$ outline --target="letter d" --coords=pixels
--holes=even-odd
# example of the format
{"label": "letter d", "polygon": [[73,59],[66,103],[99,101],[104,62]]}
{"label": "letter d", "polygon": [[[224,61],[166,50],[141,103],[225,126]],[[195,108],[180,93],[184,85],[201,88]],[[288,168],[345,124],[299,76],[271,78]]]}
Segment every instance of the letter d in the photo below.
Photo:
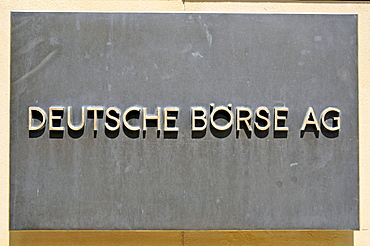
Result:
{"label": "letter d", "polygon": [[[33,131],[42,129],[45,125],[47,117],[46,112],[42,109],[38,107],[29,107],[29,122],[28,127],[29,131]],[[41,123],[39,125],[35,126],[33,124],[33,120],[34,118],[40,120]]]}

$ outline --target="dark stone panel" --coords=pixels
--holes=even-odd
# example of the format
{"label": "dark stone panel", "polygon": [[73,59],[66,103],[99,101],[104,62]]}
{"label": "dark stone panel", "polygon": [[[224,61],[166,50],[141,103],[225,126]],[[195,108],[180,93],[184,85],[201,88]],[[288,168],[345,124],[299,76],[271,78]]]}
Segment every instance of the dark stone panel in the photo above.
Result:
{"label": "dark stone panel", "polygon": [[[357,15],[281,14],[143,13],[38,13],[14,12],[12,17],[11,98],[11,157],[10,230],[71,229],[285,229],[358,229],[358,112]],[[210,107],[211,102],[217,107],[230,105],[234,115],[237,105],[252,109],[251,132],[245,126],[237,133],[235,123],[227,131],[220,131],[209,125]],[[161,131],[156,131],[156,121],[148,122],[148,131],[131,131],[122,125],[122,113],[131,106],[146,107],[149,114],[154,114],[157,107],[162,107]],[[104,124],[114,127],[116,121],[107,119],[104,111],[98,114],[96,132],[94,128],[93,112],[85,113],[85,127],[79,131],[67,130],[67,106],[72,106],[72,121],[77,126],[81,120],[81,107],[100,106],[104,108],[115,107],[120,109],[121,127],[116,131],[108,131]],[[310,127],[300,131],[308,107],[313,108],[320,124],[320,113],[329,106],[340,109],[340,131],[328,132],[320,126],[319,132]],[[39,131],[28,131],[28,109],[31,105],[42,108],[48,117],[45,128]],[[207,109],[208,127],[202,132],[191,132],[191,109],[194,105]],[[163,132],[163,107],[178,107],[177,122],[178,132]],[[289,107],[286,121],[279,123],[290,128],[288,132],[274,132],[274,107]],[[54,126],[65,126],[65,131],[49,131],[50,106],[64,106],[63,118],[55,121]],[[255,112],[260,105],[268,108],[271,125],[267,131],[260,131],[253,126],[255,122],[266,124],[263,118],[257,119]],[[131,124],[142,126],[143,112],[128,115]],[[222,126],[231,118],[221,112],[216,122]],[[328,125],[334,121],[329,116]]]}

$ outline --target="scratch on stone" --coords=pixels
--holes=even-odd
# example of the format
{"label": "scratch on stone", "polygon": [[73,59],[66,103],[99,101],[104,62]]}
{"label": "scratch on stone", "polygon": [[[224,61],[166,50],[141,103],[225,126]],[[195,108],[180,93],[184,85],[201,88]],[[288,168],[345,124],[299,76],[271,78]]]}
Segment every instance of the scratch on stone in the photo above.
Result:
{"label": "scratch on stone", "polygon": [[312,237],[314,237],[313,233],[309,232],[306,232]]}
{"label": "scratch on stone", "polygon": [[24,53],[28,53],[31,49],[35,48],[36,46],[44,41],[44,38],[43,37],[39,37],[37,38],[36,38],[27,43],[26,45],[21,48],[18,52],[24,54]]}
{"label": "scratch on stone", "polygon": [[290,166],[291,167],[298,165],[298,163],[291,163]]}
{"label": "scratch on stone", "polygon": [[56,50],[54,50],[43,59],[35,68],[30,71],[14,82],[14,84],[19,83],[19,82],[24,80],[31,76],[40,70],[57,52],[57,48]]}
{"label": "scratch on stone", "polygon": [[203,57],[199,52],[199,51],[192,53],[193,57],[198,57],[203,58]]}
{"label": "scratch on stone", "polygon": [[76,28],[78,31],[82,28],[80,28],[80,22],[78,18],[76,21]]}
{"label": "scratch on stone", "polygon": [[213,37],[211,33],[209,32],[208,27],[205,23],[204,25],[205,30],[206,34],[206,37],[210,47],[212,46],[212,41]]}
{"label": "scratch on stone", "polygon": [[23,26],[29,21],[27,20],[22,21],[20,24],[19,24],[16,26],[12,27],[12,32],[13,32]]}

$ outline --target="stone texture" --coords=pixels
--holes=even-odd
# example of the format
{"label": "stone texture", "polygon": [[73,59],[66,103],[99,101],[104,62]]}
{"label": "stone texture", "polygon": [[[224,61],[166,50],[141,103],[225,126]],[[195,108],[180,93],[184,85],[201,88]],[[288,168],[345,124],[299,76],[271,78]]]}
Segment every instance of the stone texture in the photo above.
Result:
{"label": "stone texture", "polygon": [[[11,229],[282,229],[358,229],[358,158],[357,15],[202,14],[192,13],[163,14],[43,13],[14,13],[12,17],[11,150]],[[87,119],[84,135],[73,139],[66,130],[62,138],[53,138],[47,129],[40,137],[30,138],[27,128],[28,106],[38,106],[46,110],[54,105],[73,106],[77,121],[80,106],[96,105],[105,107],[116,106],[122,110],[135,105],[146,107],[153,114],[156,107],[176,106],[180,108],[178,123],[180,130],[176,139],[164,138],[163,131],[158,139],[154,128],[134,139],[130,138],[121,129],[117,137],[108,137],[104,131],[104,120],[99,120],[98,133],[94,136],[91,119]],[[204,137],[197,139],[191,137],[190,106],[201,106],[209,110],[209,103],[220,105],[246,106],[254,110],[259,106],[267,106],[272,113],[275,106],[289,106],[287,125],[290,129],[287,138],[276,138],[271,130],[264,138],[253,133],[249,139],[243,131],[237,139],[234,126],[227,137],[222,138],[208,129]],[[342,127],[338,137],[330,138],[320,133],[318,139],[311,131],[300,137],[300,128],[308,106],[314,107],[317,117],[328,105],[341,109]]]}

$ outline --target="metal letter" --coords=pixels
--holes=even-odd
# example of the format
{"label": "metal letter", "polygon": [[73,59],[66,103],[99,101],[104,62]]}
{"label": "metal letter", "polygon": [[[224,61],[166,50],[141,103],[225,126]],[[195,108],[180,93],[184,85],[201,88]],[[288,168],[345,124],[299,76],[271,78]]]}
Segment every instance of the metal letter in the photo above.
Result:
{"label": "metal letter", "polygon": [[[38,130],[42,129],[45,125],[47,117],[46,112],[42,109],[39,107],[29,107],[29,130]],[[42,119],[41,123],[37,126],[33,126],[32,122],[33,117],[32,116],[32,111],[36,111],[40,113],[42,117]]]}
{"label": "metal letter", "polygon": [[[244,121],[247,127],[248,131],[252,131],[252,129],[248,121],[250,120],[252,116],[252,112],[250,108],[246,107],[236,107],[236,129],[237,131],[241,130],[240,126],[241,126],[240,122],[243,121]],[[248,116],[246,117],[242,117],[240,116],[240,112],[248,112]]]}
{"label": "metal letter", "polygon": [[98,130],[97,127],[98,111],[104,111],[104,107],[98,106],[89,106],[88,108],[87,106],[87,111],[93,111],[94,113],[94,118],[93,116],[94,124],[94,131],[97,131]]}
{"label": "metal letter", "polygon": [[[287,116],[283,116],[279,115],[279,112],[287,112],[287,115],[289,110],[287,107],[275,107],[274,110],[274,131],[289,131],[289,129],[286,125],[285,127],[285,122],[287,118]],[[279,120],[284,122],[284,126],[280,127],[278,126],[278,122]]]}
{"label": "metal letter", "polygon": [[130,125],[127,121],[127,116],[130,112],[134,111],[138,111],[140,114],[141,108],[139,107],[134,106],[132,107],[131,107],[125,110],[125,111],[122,118],[124,125],[126,128],[132,131],[136,131],[140,130],[140,127],[138,126],[134,126]]}
{"label": "metal letter", "polygon": [[178,115],[179,109],[180,108],[174,107],[167,107],[165,108],[164,109],[164,131],[179,131],[179,128],[175,126],[173,127],[168,127],[168,121],[175,121],[176,123],[177,117],[178,116],[170,116],[169,117],[168,112],[177,112]]}
{"label": "metal letter", "polygon": [[161,108],[159,107],[157,107],[157,115],[147,115],[147,109],[145,106],[143,109],[143,131],[145,131],[147,130],[146,121],[149,120],[157,120],[157,131],[160,131],[161,129],[161,123],[160,125],[161,117]]}
{"label": "metal letter", "polygon": [[[211,125],[216,129],[221,131],[229,129],[232,125],[234,121],[234,116],[230,109],[224,106],[217,106],[212,112],[210,116]],[[218,125],[214,120],[214,118],[215,114],[219,111],[224,111],[229,114],[230,118],[230,120],[226,125],[222,126]]]}
{"label": "metal letter", "polygon": [[[309,107],[306,113],[306,115],[303,122],[302,126],[300,130],[303,131],[304,131],[307,125],[314,125],[316,129],[316,131],[318,131],[320,130],[319,125],[316,118],[314,111],[312,107]],[[312,115],[312,120],[310,120],[310,118]]]}
{"label": "metal letter", "polygon": [[119,118],[120,112],[121,111],[117,108],[115,107],[111,107],[106,110],[106,117],[112,120],[116,121],[116,126],[112,127],[106,122],[105,123],[105,127],[110,131],[117,131],[115,130],[119,129],[120,125],[120,120],[114,116],[110,114],[110,111],[114,111],[118,116]]}
{"label": "metal letter", "polygon": [[[207,114],[206,110],[202,107],[191,107],[192,113],[192,131],[201,131],[205,130],[207,126],[206,115]],[[196,126],[196,120],[199,120],[204,122],[203,126],[199,127]],[[197,116],[196,113],[197,112],[202,112],[202,115]]]}
{"label": "metal letter", "polygon": [[64,131],[64,127],[63,126],[55,127],[53,125],[53,120],[61,120],[63,116],[57,116],[53,115],[53,111],[62,111],[64,114],[64,107],[60,106],[55,106],[57,107],[50,107],[49,110],[49,116],[50,120],[49,121],[49,130],[52,131]]}
{"label": "metal letter", "polygon": [[84,105],[81,109],[81,124],[78,126],[74,126],[71,121],[71,115],[72,107],[70,106],[68,106],[67,115],[67,121],[68,127],[72,130],[77,131],[81,130],[84,126],[85,122],[85,108]]}
{"label": "metal letter", "polygon": [[257,108],[256,113],[256,117],[261,119],[265,121],[266,121],[266,126],[260,126],[256,118],[256,121],[254,123],[257,129],[261,131],[263,131],[268,130],[268,129],[270,126],[270,120],[268,119],[268,115],[267,117],[264,116],[260,114],[261,111],[265,111],[269,116],[270,113],[267,107],[263,106]]}
{"label": "metal letter", "polygon": [[[329,131],[336,131],[340,129],[340,110],[338,108],[332,107],[328,107],[322,112],[321,117],[321,121],[323,126]],[[325,117],[328,112],[332,112],[331,111],[337,112],[339,116],[333,117],[333,126],[328,126],[326,122],[325,121]],[[334,126],[334,121],[338,122],[336,127],[332,127]]]}

